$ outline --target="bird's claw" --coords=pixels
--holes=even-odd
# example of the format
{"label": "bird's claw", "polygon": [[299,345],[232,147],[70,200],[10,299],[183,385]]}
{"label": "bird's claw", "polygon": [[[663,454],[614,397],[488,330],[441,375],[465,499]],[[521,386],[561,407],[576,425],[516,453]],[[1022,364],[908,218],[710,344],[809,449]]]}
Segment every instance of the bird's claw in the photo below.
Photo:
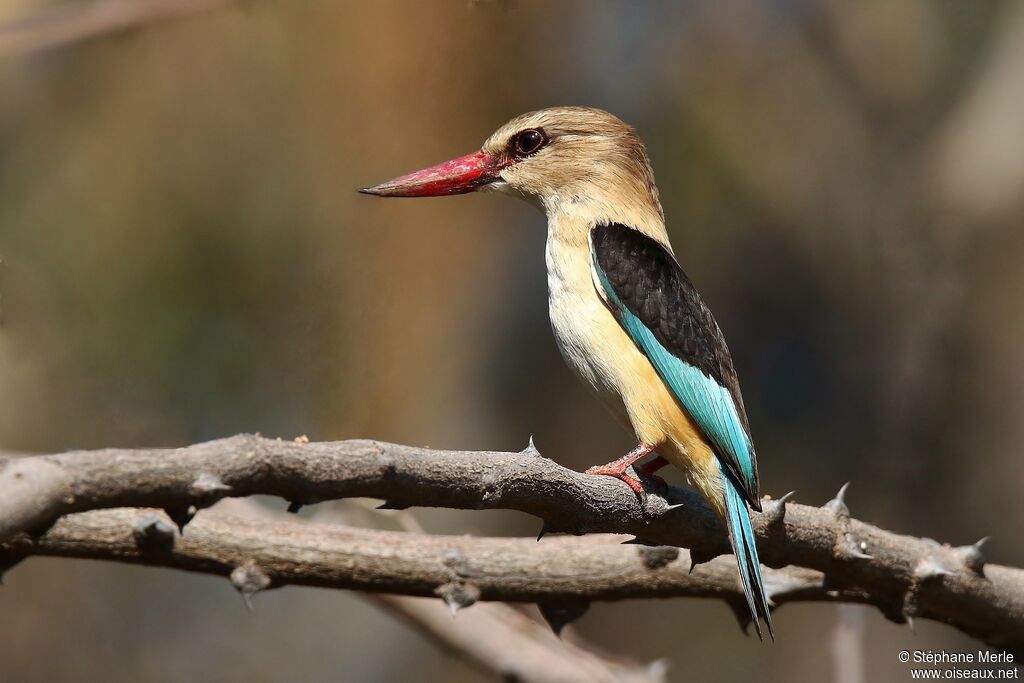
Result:
{"label": "bird's claw", "polygon": [[586,470],[584,474],[591,475],[610,476],[626,483],[634,492],[639,498],[641,503],[646,503],[646,492],[642,483],[636,478],[629,475],[626,470],[606,465],[592,467]]}
{"label": "bird's claw", "polygon": [[[647,497],[643,483],[628,472],[634,463],[648,455],[654,450],[656,446],[640,443],[637,447],[622,457],[610,463],[592,467],[586,470],[585,474],[592,475],[611,476],[624,482],[634,491],[643,507],[646,507]],[[666,487],[665,481],[653,473],[668,463],[663,458],[659,457],[641,467],[638,467],[634,470],[646,479],[651,479],[661,485]]]}

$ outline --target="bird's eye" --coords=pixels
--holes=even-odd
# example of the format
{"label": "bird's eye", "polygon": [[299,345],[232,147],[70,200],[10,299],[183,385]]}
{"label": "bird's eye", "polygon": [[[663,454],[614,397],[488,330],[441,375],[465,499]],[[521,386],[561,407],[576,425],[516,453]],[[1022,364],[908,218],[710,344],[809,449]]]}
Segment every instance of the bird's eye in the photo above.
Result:
{"label": "bird's eye", "polygon": [[518,133],[514,140],[516,154],[521,157],[530,155],[536,152],[545,144],[546,140],[544,134],[540,131],[535,129],[531,129]]}

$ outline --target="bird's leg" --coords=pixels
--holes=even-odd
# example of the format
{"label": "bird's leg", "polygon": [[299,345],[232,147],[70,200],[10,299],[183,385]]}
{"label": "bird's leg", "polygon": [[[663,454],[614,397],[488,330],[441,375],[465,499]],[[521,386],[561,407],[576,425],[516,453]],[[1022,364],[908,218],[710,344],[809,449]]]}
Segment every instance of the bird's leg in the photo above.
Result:
{"label": "bird's leg", "polygon": [[590,467],[585,473],[589,475],[602,475],[615,477],[626,483],[639,496],[644,496],[644,488],[640,481],[628,474],[626,470],[638,460],[652,453],[658,446],[640,443],[630,452],[618,459],[605,465]]}

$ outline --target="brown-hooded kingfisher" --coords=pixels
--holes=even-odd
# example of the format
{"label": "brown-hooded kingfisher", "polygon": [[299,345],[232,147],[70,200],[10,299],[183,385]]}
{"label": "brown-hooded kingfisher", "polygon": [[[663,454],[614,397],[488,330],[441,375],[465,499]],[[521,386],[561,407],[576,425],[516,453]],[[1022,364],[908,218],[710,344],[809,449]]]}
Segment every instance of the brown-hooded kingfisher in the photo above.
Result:
{"label": "brown-hooded kingfisher", "polygon": [[637,435],[639,446],[612,463],[589,469],[587,473],[614,476],[642,495],[644,486],[627,470],[637,461],[657,451],[659,457],[641,470],[649,474],[668,462],[680,468],[726,522],[745,595],[759,638],[762,618],[772,638],[772,624],[748,508],[761,509],[755,452],[736,372],[724,337],[710,310],[677,262],[666,231],[663,211],[645,146],[632,128],[603,110],[579,107],[557,107],[520,115],[495,131],[476,152],[360,191],[385,197],[428,197],[494,190],[530,200],[545,211],[548,223],[546,251],[550,319],[558,345],[568,364]]}

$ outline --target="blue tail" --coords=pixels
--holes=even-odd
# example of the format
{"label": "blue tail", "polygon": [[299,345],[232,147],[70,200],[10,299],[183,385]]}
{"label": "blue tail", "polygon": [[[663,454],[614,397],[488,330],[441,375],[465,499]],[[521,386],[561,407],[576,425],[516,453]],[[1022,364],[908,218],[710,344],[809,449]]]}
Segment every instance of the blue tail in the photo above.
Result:
{"label": "blue tail", "polygon": [[737,561],[739,574],[748,605],[758,637],[763,640],[760,622],[762,618],[767,627],[769,635],[774,642],[774,636],[767,597],[765,592],[755,540],[746,503],[741,489],[735,481],[731,472],[720,464],[719,466],[724,486],[724,499],[726,518],[732,549]]}

